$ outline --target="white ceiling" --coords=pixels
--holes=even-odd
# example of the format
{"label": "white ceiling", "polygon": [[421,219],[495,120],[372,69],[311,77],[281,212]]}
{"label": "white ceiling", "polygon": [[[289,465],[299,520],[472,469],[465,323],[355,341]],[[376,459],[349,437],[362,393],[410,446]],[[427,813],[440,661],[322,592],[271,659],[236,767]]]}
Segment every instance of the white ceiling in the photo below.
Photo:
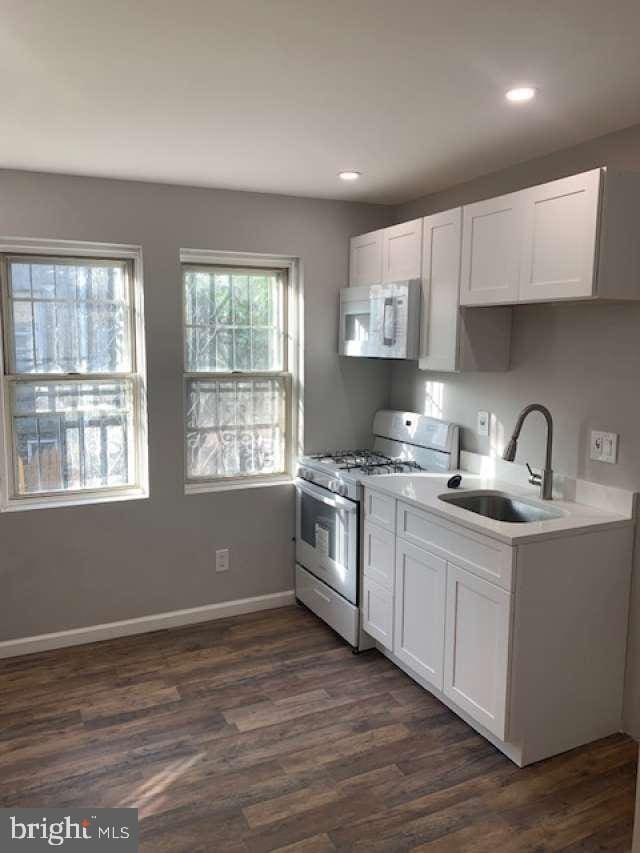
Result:
{"label": "white ceiling", "polygon": [[[0,0],[0,166],[301,195],[396,203],[640,121],[640,2],[634,0],[278,0]],[[537,101],[526,106],[505,103],[503,90],[517,83],[532,83],[541,89]],[[335,174],[351,167],[365,173],[359,183],[343,184]]]}

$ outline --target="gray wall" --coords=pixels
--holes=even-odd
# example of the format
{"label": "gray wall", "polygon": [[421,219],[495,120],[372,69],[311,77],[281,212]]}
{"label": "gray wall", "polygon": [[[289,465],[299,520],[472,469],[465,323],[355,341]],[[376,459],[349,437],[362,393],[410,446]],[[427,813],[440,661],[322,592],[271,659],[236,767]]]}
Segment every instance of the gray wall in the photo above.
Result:
{"label": "gray wall", "polygon": [[[514,308],[511,371],[504,373],[450,375],[421,372],[411,363],[393,366],[391,382],[391,406],[423,412],[431,407],[430,396],[442,397],[442,416],[463,424],[462,443],[466,449],[485,453],[490,451],[490,439],[479,438],[475,431],[477,411],[484,408],[495,415],[497,426],[508,434],[523,404],[535,400],[550,407],[555,421],[554,469],[564,474],[610,485],[640,491],[640,302],[628,305],[533,305]],[[400,222],[602,165],[640,172],[640,125],[543,157],[403,205],[396,209],[396,221]],[[626,716],[628,727],[640,738],[640,570],[633,591]],[[601,429],[620,433],[618,465],[610,465],[589,461],[589,430]],[[519,445],[519,460],[528,460],[534,467],[544,460],[544,429],[541,422],[533,420],[525,425]],[[634,562],[640,567],[640,553]]]}
{"label": "gray wall", "polygon": [[[183,492],[181,387],[179,247],[188,247],[290,254],[303,258],[305,282],[305,444],[307,449],[367,443],[373,411],[384,405],[426,411],[427,381],[442,383],[442,415],[463,424],[463,446],[486,453],[490,446],[474,432],[477,409],[489,409],[508,431],[522,405],[535,398],[550,405],[557,423],[554,462],[557,471],[640,491],[640,305],[523,306],[514,310],[512,371],[504,374],[425,374],[410,365],[388,365],[339,359],[336,354],[337,289],[347,281],[348,236],[603,164],[640,171],[640,125],[395,208],[117,181],[0,171],[0,234],[142,244],[144,252],[149,394],[151,499],[90,507],[34,511],[0,516],[0,640],[19,637],[283,590],[292,585],[293,494],[289,486],[186,497]],[[636,583],[633,598],[634,629],[630,641],[627,726],[640,737],[640,586]],[[591,427],[617,431],[621,436],[619,465],[609,466],[589,462],[587,439]],[[532,422],[524,428],[520,455],[537,465],[542,458],[542,429]],[[232,571],[220,576],[213,571],[213,552],[219,546],[231,546]]]}
{"label": "gray wall", "polygon": [[[305,290],[305,443],[307,450],[367,443],[374,411],[388,403],[388,366],[378,363],[337,358],[337,290],[347,283],[348,237],[390,222],[392,210],[377,206],[119,181],[0,171],[0,234],[140,244],[144,251],[149,398],[151,499],[105,505],[24,512],[0,515],[0,640],[43,633],[285,590],[292,588],[293,489],[285,486],[185,497],[183,487],[179,248],[184,247],[287,254],[302,258]],[[214,574],[214,550],[222,545],[231,547],[231,572]]]}

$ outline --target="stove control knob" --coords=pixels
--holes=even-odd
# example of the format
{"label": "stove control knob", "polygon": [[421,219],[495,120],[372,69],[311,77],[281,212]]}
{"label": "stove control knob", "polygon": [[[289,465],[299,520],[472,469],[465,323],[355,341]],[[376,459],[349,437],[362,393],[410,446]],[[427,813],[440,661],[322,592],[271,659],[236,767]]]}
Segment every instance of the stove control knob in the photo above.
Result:
{"label": "stove control knob", "polygon": [[313,473],[310,469],[306,468],[301,468],[299,472],[299,476],[303,479],[310,481],[313,481]]}

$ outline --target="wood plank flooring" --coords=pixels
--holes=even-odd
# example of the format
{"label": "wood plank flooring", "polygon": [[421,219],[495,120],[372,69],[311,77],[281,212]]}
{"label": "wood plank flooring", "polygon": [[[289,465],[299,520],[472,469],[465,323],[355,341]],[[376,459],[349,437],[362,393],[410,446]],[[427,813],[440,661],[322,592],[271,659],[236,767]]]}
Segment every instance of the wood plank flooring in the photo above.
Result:
{"label": "wood plank flooring", "polygon": [[195,626],[0,661],[0,806],[138,806],[143,851],[294,851],[301,853],[328,851],[468,851],[472,853],[539,851],[629,851],[631,846],[637,747],[628,737],[617,735],[521,770],[374,650],[357,656],[327,627],[303,608],[290,607]]}

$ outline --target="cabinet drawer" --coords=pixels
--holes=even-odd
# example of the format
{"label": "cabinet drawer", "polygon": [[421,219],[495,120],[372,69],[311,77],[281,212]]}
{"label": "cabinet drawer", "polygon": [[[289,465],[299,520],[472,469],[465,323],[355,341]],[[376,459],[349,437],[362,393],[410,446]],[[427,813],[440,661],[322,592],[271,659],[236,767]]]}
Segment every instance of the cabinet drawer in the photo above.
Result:
{"label": "cabinet drawer", "polygon": [[369,522],[365,522],[364,529],[364,575],[372,579],[381,586],[393,591],[395,556],[395,548],[396,538],[394,533]]}
{"label": "cabinet drawer", "polygon": [[407,541],[423,547],[446,560],[451,560],[464,569],[478,576],[486,579],[509,591],[515,587],[515,579],[513,571],[513,548],[480,535],[402,502],[398,502],[397,515],[397,526],[398,536]]}
{"label": "cabinet drawer", "polygon": [[394,601],[393,594],[388,590],[382,587],[369,578],[365,576],[363,584],[363,598],[362,603],[363,629],[372,637],[378,641],[386,648],[391,651],[393,650],[393,621]]}
{"label": "cabinet drawer", "polygon": [[365,491],[365,519],[392,532],[395,532],[396,526],[396,502],[395,498],[377,492],[367,488]]}

